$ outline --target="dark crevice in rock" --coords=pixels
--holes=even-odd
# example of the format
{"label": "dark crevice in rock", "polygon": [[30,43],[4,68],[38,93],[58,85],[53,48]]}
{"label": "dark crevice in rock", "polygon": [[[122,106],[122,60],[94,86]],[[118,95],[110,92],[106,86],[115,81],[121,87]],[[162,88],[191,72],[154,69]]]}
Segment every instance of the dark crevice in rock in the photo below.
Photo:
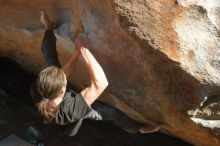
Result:
{"label": "dark crevice in rock", "polygon": [[199,5],[198,10],[201,14],[207,14],[207,13],[206,9],[201,6],[200,7]]}
{"label": "dark crevice in rock", "polygon": [[190,115],[194,118],[199,118],[205,120],[220,120],[220,112],[219,114],[220,108],[220,92],[215,92],[211,93],[208,93],[210,94],[206,96],[204,102],[203,101],[201,105],[199,105],[201,106],[193,110],[188,111],[189,116]]}
{"label": "dark crevice in rock", "polygon": [[19,98],[16,100],[21,100],[28,104],[28,105],[32,105],[32,101],[30,97],[30,86],[36,77],[35,75],[28,73],[23,70],[18,63],[10,59],[1,57],[3,58],[0,58],[0,63],[1,67],[0,74],[0,88],[11,95],[16,96],[14,97]]}

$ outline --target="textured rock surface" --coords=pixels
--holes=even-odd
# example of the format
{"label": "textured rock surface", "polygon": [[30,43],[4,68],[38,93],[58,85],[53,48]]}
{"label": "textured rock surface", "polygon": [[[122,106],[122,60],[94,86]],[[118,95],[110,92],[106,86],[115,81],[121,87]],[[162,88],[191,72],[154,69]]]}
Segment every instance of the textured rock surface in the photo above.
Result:
{"label": "textured rock surface", "polygon": [[[44,31],[39,21],[39,16],[40,10],[46,10],[52,18],[57,23],[58,51],[61,62],[65,63],[71,53],[73,46],[72,41],[79,32],[83,32],[87,34],[92,46],[92,51],[105,70],[110,83],[109,87],[100,99],[122,110],[135,120],[147,125],[152,124],[161,127],[161,132],[176,136],[196,145],[219,145],[219,131],[202,127],[193,122],[190,118],[189,110],[195,110],[200,104],[211,92],[219,90],[220,80],[220,65],[219,61],[220,53],[219,47],[220,29],[219,21],[220,13],[219,0],[165,0],[161,1],[157,0],[110,0],[106,1],[100,0],[56,0],[58,1],[49,0],[45,1],[39,0],[27,1],[29,0],[2,0],[0,7],[0,55],[9,57],[19,62],[28,70],[37,73],[43,66],[43,61],[40,46]],[[72,80],[79,88],[83,88],[87,79],[85,67],[80,60],[76,71],[72,76]]]}

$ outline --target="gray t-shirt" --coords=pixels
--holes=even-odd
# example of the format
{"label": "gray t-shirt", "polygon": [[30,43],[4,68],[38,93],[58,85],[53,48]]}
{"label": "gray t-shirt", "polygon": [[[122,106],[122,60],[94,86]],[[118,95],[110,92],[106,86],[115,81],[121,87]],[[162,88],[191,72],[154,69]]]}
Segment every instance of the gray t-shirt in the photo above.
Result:
{"label": "gray t-shirt", "polygon": [[78,131],[82,123],[83,119],[91,113],[92,109],[86,102],[81,93],[77,94],[75,94],[72,90],[68,89],[67,90],[67,91],[62,102],[60,104],[56,115],[55,122],[56,124],[61,125],[61,128],[65,135],[74,136]]}
{"label": "gray t-shirt", "polygon": [[[58,108],[54,122],[54,124],[58,125],[61,127],[61,131],[63,135],[74,136],[78,131],[82,123],[83,119],[87,118],[95,120],[102,120],[102,116],[96,111],[89,106],[86,102],[84,98],[81,94],[82,93],[77,94],[72,90],[69,87],[69,83],[64,97]],[[36,84],[34,83],[31,88],[31,93],[34,103],[38,103],[42,98],[37,91]]]}

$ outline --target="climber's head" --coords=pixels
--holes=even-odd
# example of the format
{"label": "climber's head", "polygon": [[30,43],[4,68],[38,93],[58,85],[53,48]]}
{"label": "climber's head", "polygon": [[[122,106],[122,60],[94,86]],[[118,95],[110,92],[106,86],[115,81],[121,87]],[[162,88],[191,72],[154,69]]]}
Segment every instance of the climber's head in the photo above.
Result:
{"label": "climber's head", "polygon": [[65,93],[66,87],[67,82],[66,77],[62,69],[58,67],[51,66],[44,69],[39,73],[36,84],[39,95],[43,98],[42,99],[37,105],[38,110],[42,116],[45,122],[51,122],[55,116],[56,108],[57,110],[56,106],[53,106],[51,101],[56,98],[60,97],[63,98]]}
{"label": "climber's head", "polygon": [[48,99],[52,99],[58,96],[62,93],[63,89],[65,89],[66,85],[66,77],[62,69],[58,67],[53,66],[43,69],[39,74],[37,80],[37,89],[42,98]]}

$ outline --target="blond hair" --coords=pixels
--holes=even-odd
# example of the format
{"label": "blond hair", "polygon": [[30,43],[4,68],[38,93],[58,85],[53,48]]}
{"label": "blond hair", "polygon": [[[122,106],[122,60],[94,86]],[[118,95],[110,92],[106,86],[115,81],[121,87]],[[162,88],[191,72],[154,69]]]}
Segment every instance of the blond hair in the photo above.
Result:
{"label": "blond hair", "polygon": [[45,123],[49,123],[55,118],[56,110],[57,112],[57,107],[52,106],[50,100],[55,98],[56,97],[61,93],[62,89],[65,85],[65,78],[64,73],[62,69],[54,66],[53,66],[43,69],[39,74],[36,83],[39,94],[42,98],[42,100],[36,104],[37,106],[37,108],[40,114],[43,118]]}

